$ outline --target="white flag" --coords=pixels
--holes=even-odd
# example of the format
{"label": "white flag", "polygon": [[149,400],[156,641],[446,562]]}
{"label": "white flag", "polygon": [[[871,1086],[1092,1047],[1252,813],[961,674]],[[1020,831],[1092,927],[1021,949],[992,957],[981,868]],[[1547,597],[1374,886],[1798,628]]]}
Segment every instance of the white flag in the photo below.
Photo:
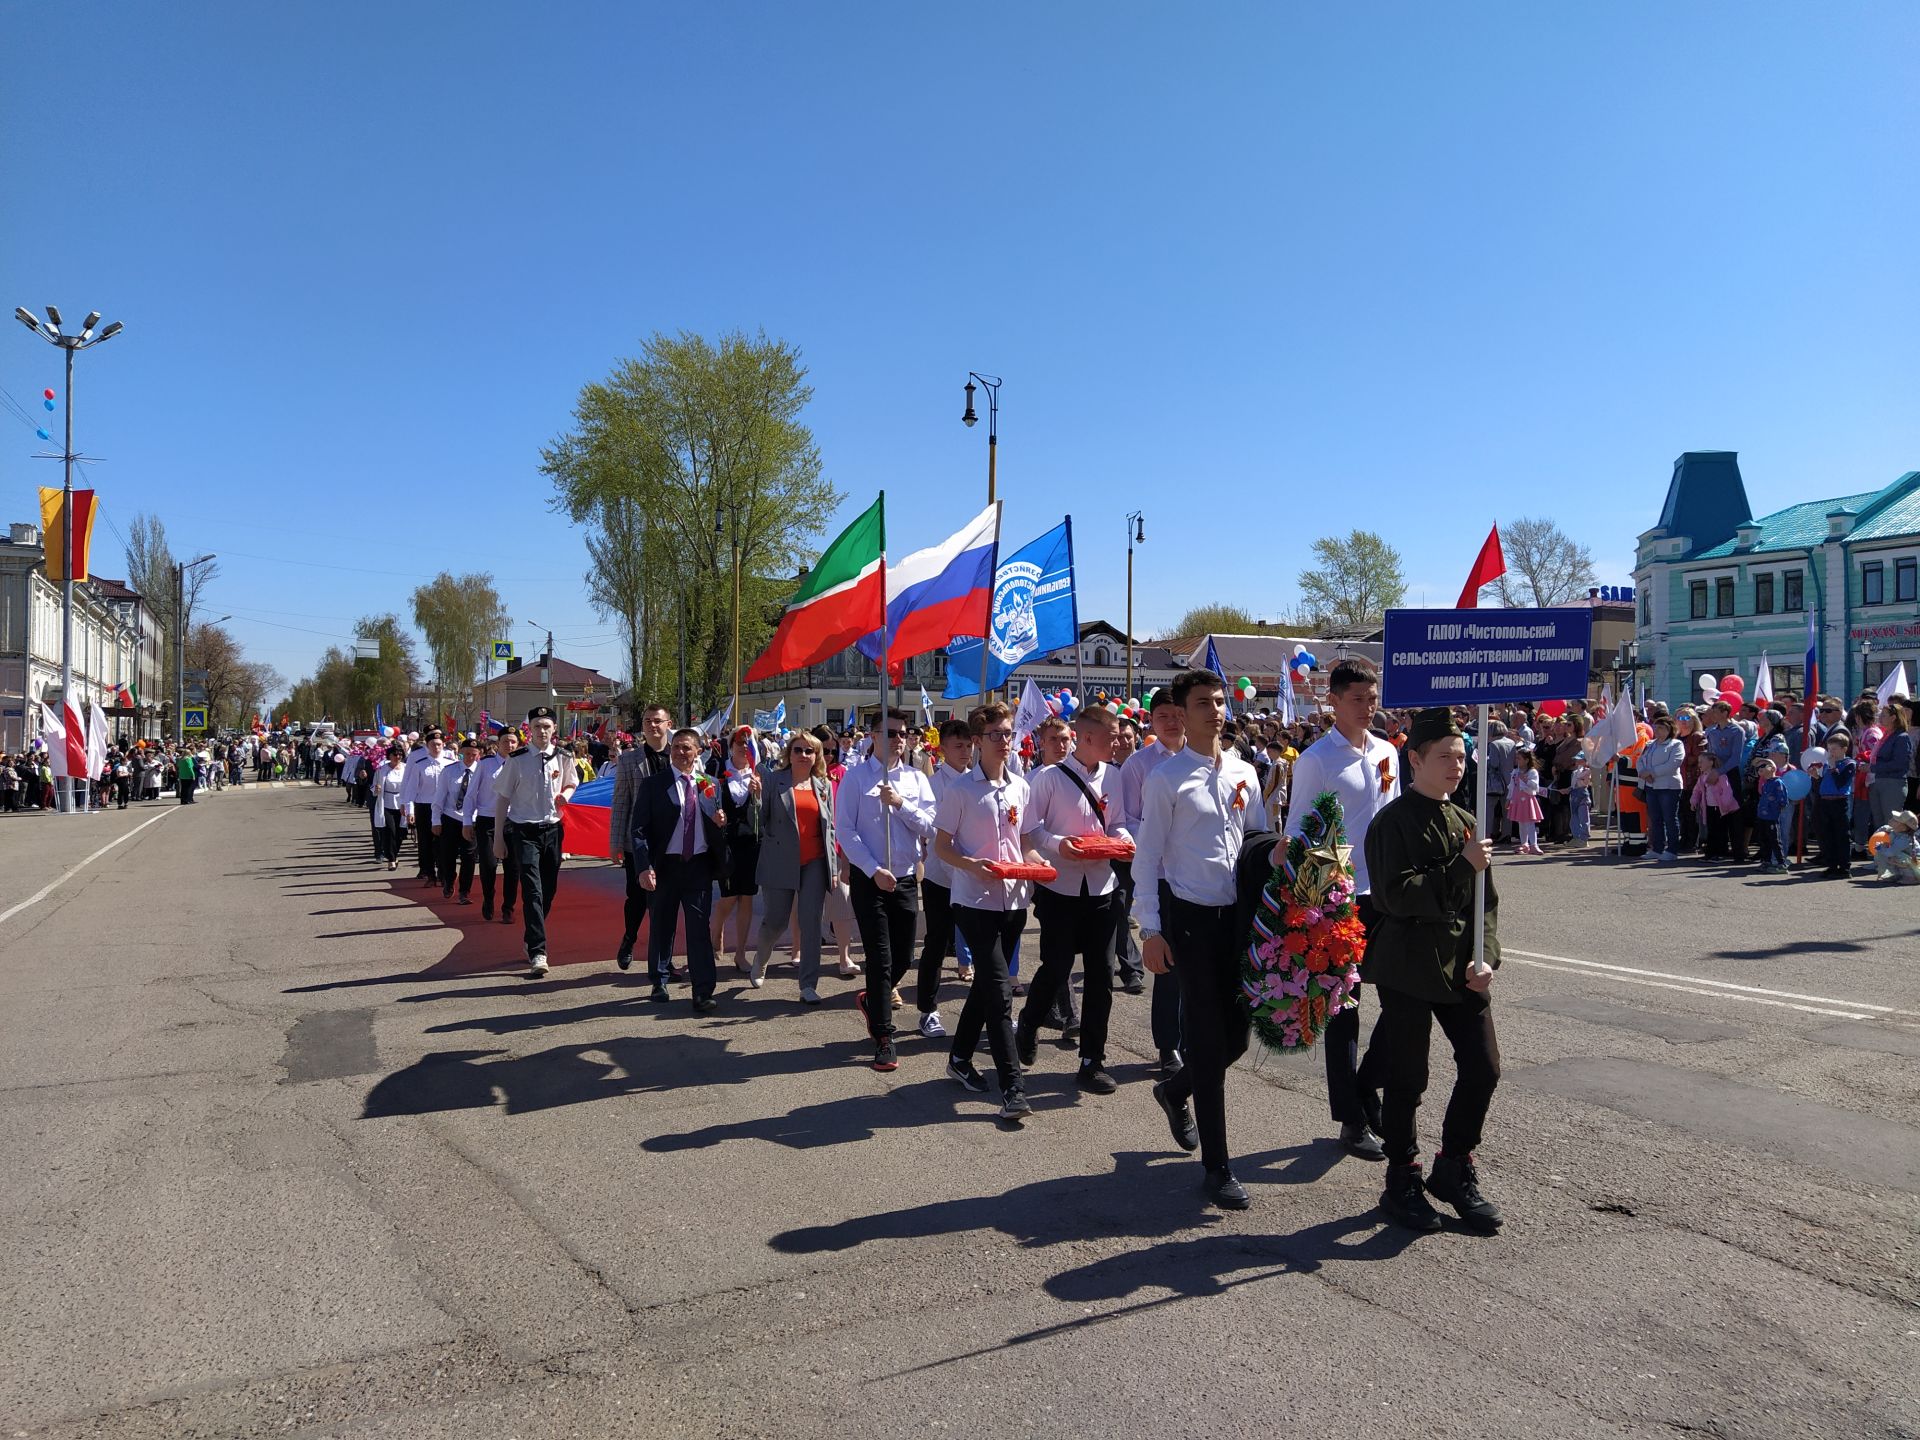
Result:
{"label": "white flag", "polygon": [[67,776],[67,751],[65,727],[60,716],[50,705],[43,701],[40,705],[40,736],[47,748],[47,761],[51,774],[57,778]]}
{"label": "white flag", "polygon": [[90,704],[86,750],[89,778],[97,780],[104,770],[107,762],[108,720],[96,698]]}
{"label": "white flag", "polygon": [[1589,765],[1597,770],[1607,765],[1617,752],[1612,733],[1616,703],[1611,693],[1610,686],[1603,684],[1601,699],[1604,712],[1600,720],[1592,726],[1586,738],[1585,746]]}
{"label": "white flag", "polygon": [[710,739],[720,736],[732,712],[732,699],[723,706],[718,708],[707,717],[698,728],[700,734],[704,737]]}
{"label": "white flag", "polygon": [[1025,683],[1014,723],[1013,748],[1017,751],[1025,737],[1033,732],[1052,712],[1034,679],[1030,677]]}
{"label": "white flag", "polygon": [[1768,652],[1763,651],[1754,683],[1753,696],[1753,703],[1760,705],[1770,704],[1775,698],[1771,676],[1771,667]]}
{"label": "white flag", "polygon": [[1895,669],[1887,674],[1876,691],[1878,703],[1883,707],[1888,705],[1894,695],[1908,696],[1912,694],[1909,688],[1905,663],[1904,659],[1896,664]]}
{"label": "white flag", "polygon": [[1293,677],[1290,670],[1282,673],[1279,684],[1279,717],[1283,724],[1290,726],[1296,723],[1297,717],[1293,687]]}
{"label": "white flag", "polygon": [[933,722],[933,704],[923,683],[919,687],[921,709],[927,726],[931,726]]}

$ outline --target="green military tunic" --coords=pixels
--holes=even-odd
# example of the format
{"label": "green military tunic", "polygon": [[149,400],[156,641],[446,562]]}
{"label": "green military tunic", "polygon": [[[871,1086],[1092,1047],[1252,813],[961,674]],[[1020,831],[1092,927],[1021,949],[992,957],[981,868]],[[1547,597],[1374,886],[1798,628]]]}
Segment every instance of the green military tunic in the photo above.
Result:
{"label": "green military tunic", "polygon": [[[1435,801],[1409,789],[1377,813],[1368,827],[1364,846],[1373,904],[1380,916],[1369,938],[1360,973],[1365,982],[1394,989],[1435,1004],[1458,1003],[1473,956],[1473,869],[1463,852],[1475,826],[1472,814],[1449,801]],[[1500,964],[1495,886],[1489,871],[1486,887],[1485,960],[1495,968]]]}

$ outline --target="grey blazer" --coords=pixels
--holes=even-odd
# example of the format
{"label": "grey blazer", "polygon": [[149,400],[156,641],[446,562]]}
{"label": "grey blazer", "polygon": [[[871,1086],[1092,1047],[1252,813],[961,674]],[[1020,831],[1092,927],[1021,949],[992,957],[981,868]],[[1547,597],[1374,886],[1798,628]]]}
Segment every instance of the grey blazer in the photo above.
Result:
{"label": "grey blazer", "polygon": [[643,781],[648,775],[669,767],[666,752],[652,753],[643,743],[621,755],[616,764],[614,788],[610,806],[609,825],[610,847],[617,852],[624,852],[628,849],[633,809]]}
{"label": "grey blazer", "polygon": [[[795,779],[790,769],[763,770],[761,805],[761,834],[756,883],[763,888],[798,889],[800,865],[799,837],[793,794]],[[822,848],[832,872],[835,836],[831,784],[819,808]]]}

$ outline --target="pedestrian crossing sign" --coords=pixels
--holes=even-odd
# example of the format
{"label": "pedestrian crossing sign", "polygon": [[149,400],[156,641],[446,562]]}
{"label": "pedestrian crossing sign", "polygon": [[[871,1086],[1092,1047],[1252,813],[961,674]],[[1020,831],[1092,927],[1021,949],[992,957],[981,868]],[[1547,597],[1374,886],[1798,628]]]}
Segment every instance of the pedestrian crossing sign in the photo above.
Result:
{"label": "pedestrian crossing sign", "polygon": [[511,640],[496,640],[491,642],[492,652],[492,658],[497,661],[506,661],[514,658],[514,646]]}
{"label": "pedestrian crossing sign", "polygon": [[182,728],[186,731],[205,731],[207,727],[207,713],[205,708],[183,707],[182,714]]}

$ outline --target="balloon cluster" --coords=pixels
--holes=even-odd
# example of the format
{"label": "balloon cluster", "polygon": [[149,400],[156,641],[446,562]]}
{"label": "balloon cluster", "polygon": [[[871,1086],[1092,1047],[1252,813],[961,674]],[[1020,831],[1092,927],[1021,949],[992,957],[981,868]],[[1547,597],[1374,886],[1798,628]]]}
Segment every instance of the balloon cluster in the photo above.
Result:
{"label": "balloon cluster", "polygon": [[[49,412],[55,411],[55,391],[49,388],[43,391],[43,406]],[[43,441],[51,441],[50,431],[44,427],[36,427],[36,436]]]}
{"label": "balloon cluster", "polygon": [[1079,707],[1079,702],[1070,689],[1063,688],[1056,695],[1048,697],[1049,708],[1062,719],[1071,720]]}
{"label": "balloon cluster", "polygon": [[1700,677],[1701,704],[1710,705],[1718,701],[1727,703],[1736,712],[1746,703],[1744,693],[1744,681],[1739,675],[1730,673],[1718,679],[1710,674],[1705,674]]}
{"label": "balloon cluster", "polygon": [[1310,672],[1318,666],[1318,658],[1301,644],[1296,644],[1288,665],[1289,672],[1296,683],[1306,683]]}
{"label": "balloon cluster", "polygon": [[1235,696],[1243,704],[1251,704],[1257,695],[1257,690],[1248,676],[1241,676],[1237,682],[1235,688]]}

